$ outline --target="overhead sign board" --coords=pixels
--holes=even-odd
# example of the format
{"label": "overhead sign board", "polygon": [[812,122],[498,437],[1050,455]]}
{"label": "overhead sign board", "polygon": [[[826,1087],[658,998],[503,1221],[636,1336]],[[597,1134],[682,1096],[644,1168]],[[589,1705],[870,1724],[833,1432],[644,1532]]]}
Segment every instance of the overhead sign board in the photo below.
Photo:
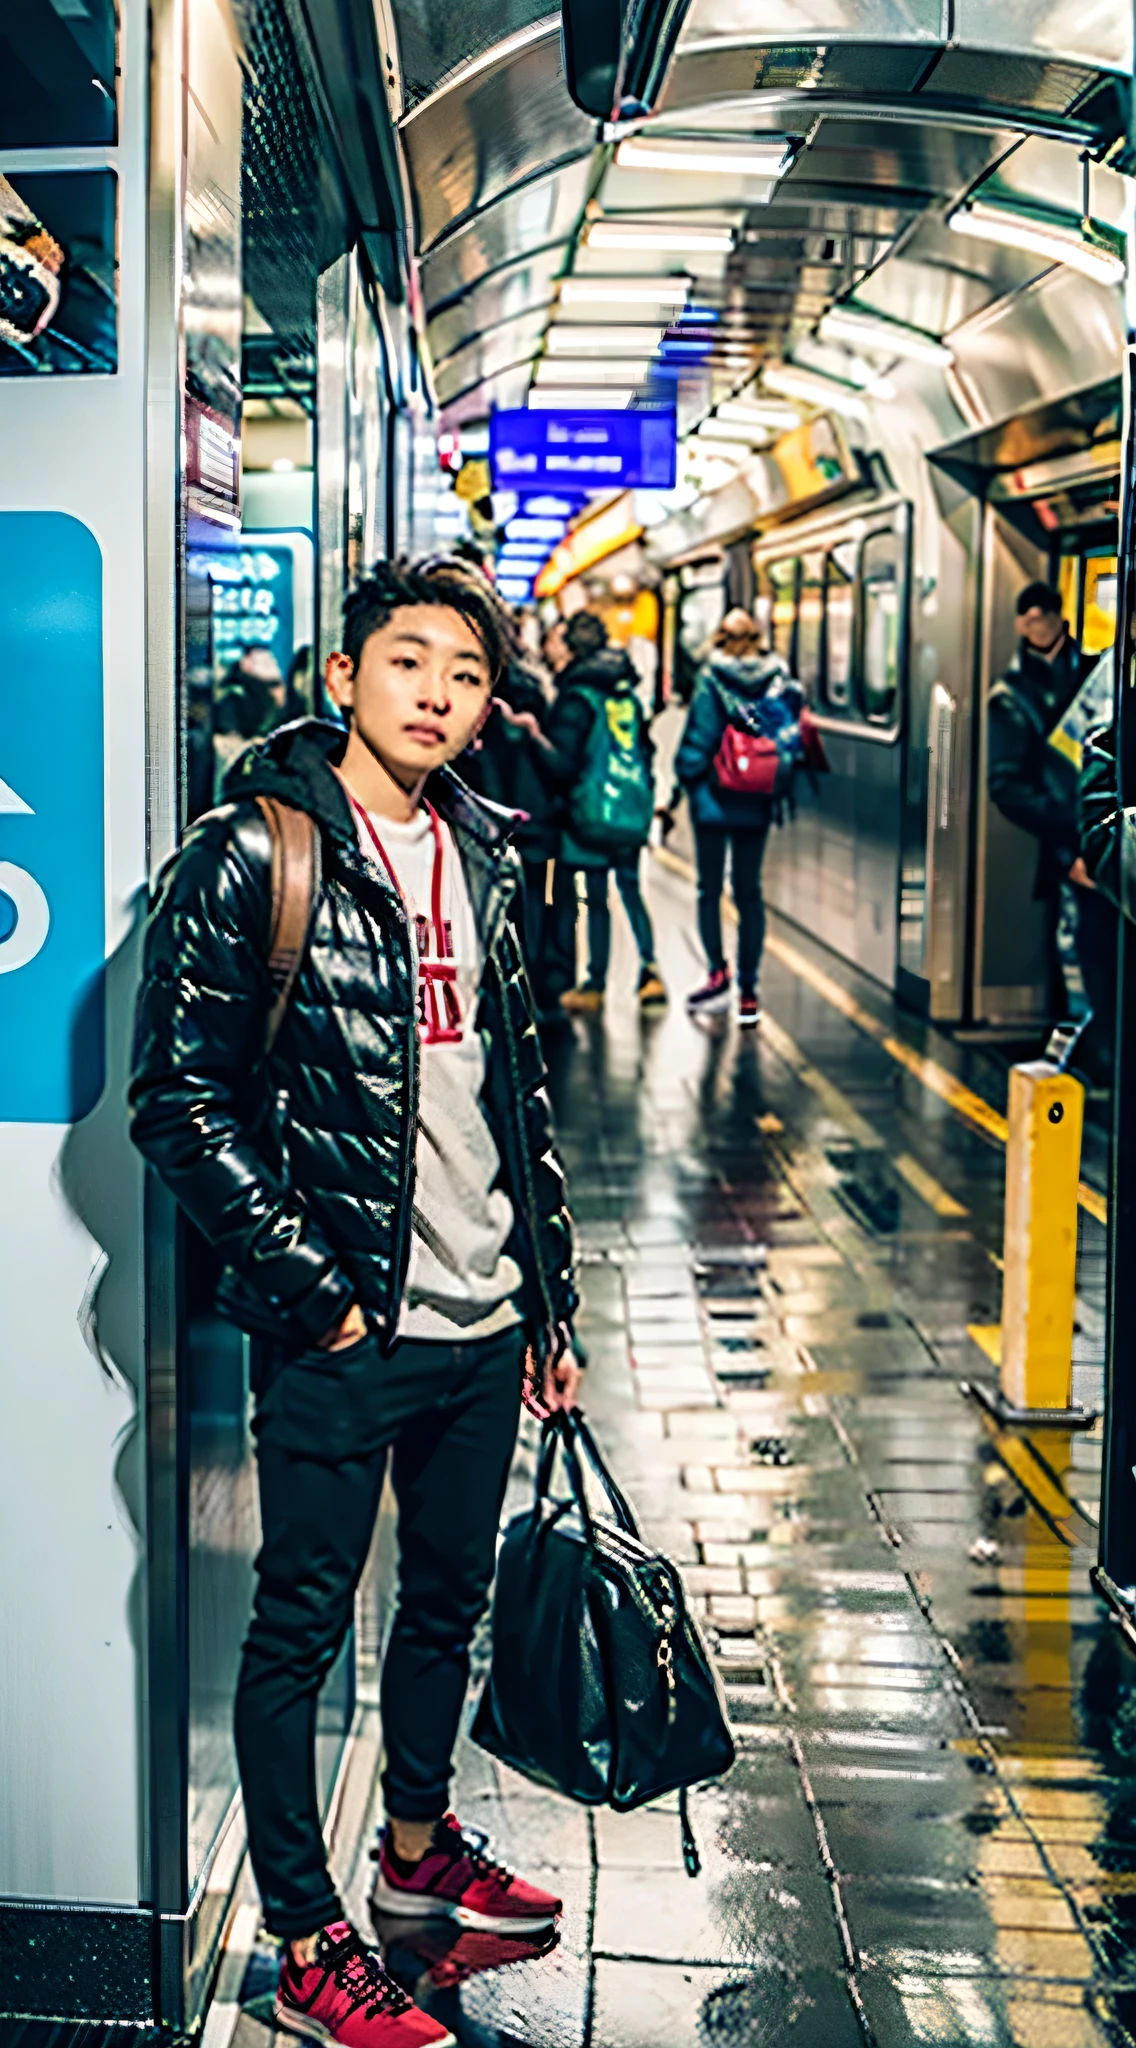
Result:
{"label": "overhead sign board", "polygon": [[514,409],[495,412],[490,420],[490,461],[494,488],[518,490],[609,490],[634,487],[666,490],[674,487],[676,472],[677,424],[673,408],[620,411],[565,411]]}

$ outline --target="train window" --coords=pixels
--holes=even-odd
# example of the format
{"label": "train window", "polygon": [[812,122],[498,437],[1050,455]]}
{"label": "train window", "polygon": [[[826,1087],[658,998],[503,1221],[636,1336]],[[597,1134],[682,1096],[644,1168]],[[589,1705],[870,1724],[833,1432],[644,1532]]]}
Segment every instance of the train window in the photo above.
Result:
{"label": "train window", "polygon": [[901,638],[901,537],[893,531],[878,531],[866,537],[860,561],[863,596],[863,641],[862,674],[864,708],[869,718],[886,722],[894,713],[899,682]]}
{"label": "train window", "polygon": [[770,636],[773,650],[791,665],[793,658],[793,640],[796,617],[797,562],[795,557],[767,564],[763,581],[767,579],[771,599],[770,620]]}
{"label": "train window", "polygon": [[852,701],[852,672],[854,591],[858,546],[855,540],[834,544],[827,561],[825,603],[825,697],[829,706],[838,710],[848,709]]}
{"label": "train window", "polygon": [[815,699],[818,693],[821,677],[825,591],[825,555],[820,551],[802,556],[797,618],[796,675],[807,695]]}
{"label": "train window", "polygon": [[1113,646],[1116,629],[1117,589],[1117,557],[1113,554],[1091,554],[1085,557],[1083,566],[1084,588],[1084,604],[1081,635],[1081,645],[1087,654],[1100,654]]}

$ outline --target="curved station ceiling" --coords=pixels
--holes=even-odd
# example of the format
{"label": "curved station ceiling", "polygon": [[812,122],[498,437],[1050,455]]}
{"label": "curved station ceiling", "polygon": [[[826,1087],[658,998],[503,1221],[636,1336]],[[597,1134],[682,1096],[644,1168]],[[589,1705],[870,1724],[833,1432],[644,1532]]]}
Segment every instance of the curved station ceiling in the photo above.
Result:
{"label": "curved station ceiling", "polygon": [[1117,77],[1130,69],[1130,11],[1111,0],[882,0],[697,0],[666,15],[675,46],[651,109],[624,98],[615,121],[600,122],[572,101],[565,76],[560,15],[531,15],[524,0],[455,7],[446,0],[396,0],[386,40],[387,81],[408,167],[428,353],[443,424],[452,429],[512,405],[677,403],[683,432],[724,404],[709,427],[721,443],[756,441],[810,405],[854,412],[858,394],[885,395],[889,365],[935,357],[937,343],[1052,266],[1063,236],[1091,296],[1120,276],[1121,179],[1113,173],[1126,119]]}

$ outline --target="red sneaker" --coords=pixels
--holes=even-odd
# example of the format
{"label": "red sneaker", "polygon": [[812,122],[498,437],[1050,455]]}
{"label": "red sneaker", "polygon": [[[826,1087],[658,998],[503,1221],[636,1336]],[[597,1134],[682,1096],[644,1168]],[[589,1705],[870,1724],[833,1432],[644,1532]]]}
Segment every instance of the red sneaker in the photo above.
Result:
{"label": "red sneaker", "polygon": [[457,2048],[454,2035],[417,2007],[386,1973],[376,1951],[367,1947],[349,1923],[338,1922],[320,1930],[314,1960],[305,1966],[297,1961],[290,1946],[286,1948],[276,1996],[275,2019],[279,2029],[345,2048]]}
{"label": "red sneaker", "polygon": [[533,1886],[487,1855],[487,1837],[477,1830],[463,1829],[452,1813],[437,1823],[431,1847],[409,1876],[401,1876],[390,1858],[387,1830],[375,1855],[378,1867],[371,1899],[372,1911],[418,1918],[447,1915],[467,1927],[502,1933],[530,1934],[548,1925],[562,1913],[562,1900]]}

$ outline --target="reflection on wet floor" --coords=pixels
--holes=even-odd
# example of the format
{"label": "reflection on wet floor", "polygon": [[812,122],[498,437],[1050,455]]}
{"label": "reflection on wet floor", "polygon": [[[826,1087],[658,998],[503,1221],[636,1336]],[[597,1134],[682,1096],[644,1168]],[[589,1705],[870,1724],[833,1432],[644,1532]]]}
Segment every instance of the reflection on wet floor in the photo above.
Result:
{"label": "reflection on wet floor", "polygon": [[[693,1027],[678,1002],[658,1021],[634,1012],[630,958],[617,947],[607,1016],[574,1023],[554,1045],[554,1087],[577,1219],[590,1360],[587,1409],[650,1537],[679,1561],[719,1659],[740,1751],[731,1776],[693,1801],[705,1866],[697,1881],[684,1875],[673,1800],[634,1815],[588,1814],[527,1784],[464,1743],[455,1803],[505,1857],[566,1898],[559,1940],[541,1954],[444,1927],[398,1927],[386,1948],[393,1970],[459,2037],[478,2048],[686,2048],[686,2044],[979,2044],[1071,2048],[1128,2039],[1136,2020],[1136,1966],[1128,1933],[1136,1890],[1136,1665],[1088,1584],[1099,1481],[1100,1434],[1007,1435],[960,1395],[958,1381],[990,1370],[966,1332],[999,1316],[1001,1152],[781,961],[766,963],[767,1027],[747,1041],[730,1024]],[[651,900],[675,997],[697,976],[686,886],[654,868]],[[262,1946],[246,1975],[239,2048],[265,2040],[272,1958]],[[1098,1332],[1102,1230],[1088,1217],[1081,1325]],[[355,1865],[342,1873],[353,1914],[366,1927],[366,1830]],[[1081,1347],[1076,1396],[1099,1401],[1099,1342]],[[527,1425],[513,1478],[513,1506],[530,1485],[535,1437]]]}

